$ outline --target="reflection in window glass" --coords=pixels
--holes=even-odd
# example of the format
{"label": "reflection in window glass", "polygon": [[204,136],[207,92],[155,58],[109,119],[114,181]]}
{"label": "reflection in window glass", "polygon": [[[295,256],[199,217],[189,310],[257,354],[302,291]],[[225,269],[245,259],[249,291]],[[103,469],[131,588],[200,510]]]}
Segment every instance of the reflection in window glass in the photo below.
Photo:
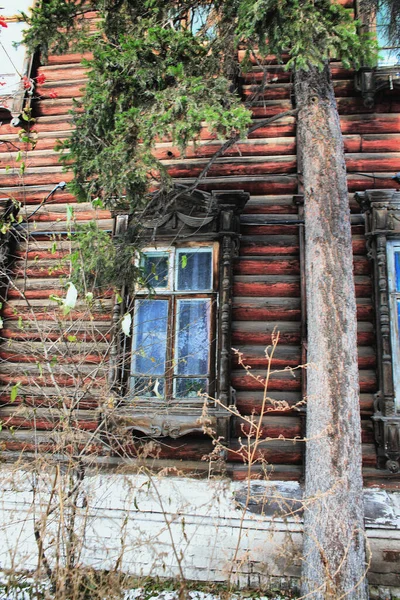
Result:
{"label": "reflection in window glass", "polygon": [[175,396],[178,398],[190,398],[197,397],[201,394],[207,392],[207,378],[177,378],[175,386]]}
{"label": "reflection in window glass", "polygon": [[204,249],[198,248],[194,250],[188,249],[189,250],[181,249],[176,252],[177,290],[182,291],[191,291],[208,290],[212,289],[212,253],[210,249]]}
{"label": "reflection in window glass", "polygon": [[397,300],[397,312],[398,328],[397,330],[399,338],[399,343],[400,341],[400,300]]}
{"label": "reflection in window glass", "polygon": [[168,300],[146,300],[148,299],[135,302],[134,339],[132,353],[132,373],[144,375],[164,375],[166,354],[167,338]]}
{"label": "reflection in window glass", "polygon": [[396,287],[396,291],[400,291],[400,252],[396,252],[394,253],[395,267],[395,275]]}
{"label": "reflection in window glass", "polygon": [[169,264],[169,253],[163,252],[145,252],[141,259],[141,267],[143,271],[143,275],[146,285],[152,288],[168,288]]}
{"label": "reflection in window glass", "polygon": [[379,55],[378,66],[393,66],[399,64],[399,47],[394,47],[390,39],[389,33],[390,13],[387,5],[381,4],[378,7],[376,15],[376,33],[379,50]]}
{"label": "reflection in window glass", "polygon": [[210,302],[209,298],[202,300],[179,300],[178,305],[177,328],[175,356],[176,361],[175,372],[180,375],[207,375],[209,362]]}
{"label": "reflection in window glass", "polygon": [[161,399],[165,397],[165,381],[163,378],[153,377],[136,377],[132,379],[132,383],[131,387],[132,391],[136,396],[157,398]]}
{"label": "reflection in window glass", "polygon": [[194,36],[206,27],[206,33],[211,37],[214,33],[214,27],[210,26],[207,27],[212,8],[212,5],[201,5],[196,7],[192,9],[191,13],[191,31]]}

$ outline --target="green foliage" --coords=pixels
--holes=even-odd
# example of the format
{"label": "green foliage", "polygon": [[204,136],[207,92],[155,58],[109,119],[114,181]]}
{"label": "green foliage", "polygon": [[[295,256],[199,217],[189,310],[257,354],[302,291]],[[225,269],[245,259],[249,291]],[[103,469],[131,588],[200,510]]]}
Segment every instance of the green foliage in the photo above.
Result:
{"label": "green foliage", "polygon": [[341,59],[345,66],[351,65],[358,67],[362,64],[372,64],[376,57],[377,49],[375,41],[368,34],[358,34],[358,22],[354,19],[351,11],[330,0],[241,0],[239,10],[238,33],[252,44],[257,44],[262,54],[275,54],[280,60],[285,52],[290,56],[286,65],[287,69],[299,69],[308,70],[311,65],[322,69],[324,62],[330,58]]}
{"label": "green foliage", "polygon": [[[172,5],[156,0],[107,2],[85,3],[88,10],[95,7],[101,16],[100,28],[91,35],[82,35],[81,14],[73,30],[72,4],[51,0],[38,6],[29,22],[31,27],[25,41],[32,48],[39,45],[46,56],[49,49],[65,51],[65,46],[59,44],[59,34],[65,28],[69,38],[78,48],[93,52],[93,60],[86,64],[90,67],[89,80],[83,100],[84,112],[75,114],[73,136],[64,146],[68,151],[64,156],[65,161],[74,160],[74,175],[73,190],[81,200],[100,196],[108,208],[113,207],[124,198],[132,209],[144,204],[149,188],[160,185],[167,189],[171,184],[165,168],[152,154],[156,140],[169,139],[183,151],[190,141],[199,137],[203,120],[221,139],[238,131],[245,133],[250,123],[250,113],[241,103],[239,98],[231,89],[231,83],[227,76],[230,62],[227,58],[227,36],[223,39],[210,34],[205,26],[194,35],[186,25],[189,11],[195,2],[179,2]],[[79,2],[75,5],[77,13],[81,13],[83,5]],[[60,18],[55,24],[55,14]]]}
{"label": "green foliage", "polygon": [[112,239],[108,233],[99,229],[97,222],[93,221],[85,225],[81,225],[73,236],[75,250],[68,257],[72,265],[72,274],[71,281],[80,292],[84,292],[88,298],[91,289],[98,291],[111,288],[119,288],[125,284],[130,289],[140,277],[140,272],[135,262],[136,248],[128,236],[120,236]]}
{"label": "green foliage", "polygon": [[[220,139],[239,133],[245,135],[251,121],[250,111],[242,103],[232,82],[237,45],[244,37],[250,49],[258,46],[262,53],[274,53],[280,60],[286,50],[289,54],[288,68],[307,69],[312,65],[322,68],[324,61],[335,55],[346,64],[368,62],[374,54],[374,44],[371,39],[357,36],[357,24],[348,10],[329,0],[215,0],[205,12],[209,13],[202,26],[194,28],[195,18],[208,2],[194,0],[179,0],[170,3],[157,0],[42,0],[27,20],[31,24],[24,40],[31,49],[40,48],[44,59],[49,52],[65,52],[68,48],[93,52],[93,60],[86,63],[90,68],[88,85],[81,103],[85,111],[75,113],[73,136],[64,143],[64,161],[73,161],[74,181],[71,187],[81,200],[99,197],[109,209],[123,201],[132,209],[145,205],[149,190],[160,187],[168,190],[172,185],[166,169],[153,155],[156,141],[168,139],[183,152],[188,143],[199,138],[203,120]],[[87,14],[94,10],[100,18],[97,29],[89,31]]]}

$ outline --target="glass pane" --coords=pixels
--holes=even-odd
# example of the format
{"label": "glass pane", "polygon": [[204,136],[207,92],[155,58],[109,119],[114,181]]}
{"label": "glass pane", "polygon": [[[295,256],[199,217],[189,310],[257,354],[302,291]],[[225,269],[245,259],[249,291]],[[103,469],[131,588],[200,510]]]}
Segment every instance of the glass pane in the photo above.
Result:
{"label": "glass pane", "polygon": [[396,291],[400,291],[400,252],[394,252],[395,272],[395,279]]}
{"label": "glass pane", "polygon": [[212,249],[181,249],[176,252],[177,286],[177,290],[182,291],[187,291],[212,290]]}
{"label": "glass pane", "polygon": [[398,328],[399,342],[400,344],[400,300],[397,300],[397,310]]}
{"label": "glass pane", "polygon": [[210,16],[212,9],[211,3],[206,5],[201,5],[193,8],[191,16],[191,31],[193,35],[195,35],[202,30],[210,38],[214,37],[216,33],[215,27],[211,25],[210,20]]}
{"label": "glass pane", "polygon": [[135,301],[135,312],[133,336],[132,359],[132,374],[155,375],[164,375],[165,371],[166,348],[167,342],[168,300],[147,300]]}
{"label": "glass pane", "polygon": [[389,35],[389,30],[390,16],[389,7],[385,4],[381,4],[378,8],[376,15],[376,33],[379,50],[379,54],[378,65],[383,66],[392,66],[399,63],[399,50],[397,42],[394,47]]}
{"label": "glass pane", "polygon": [[176,339],[175,360],[176,358],[175,373],[181,375],[207,375],[208,371],[210,336],[210,309],[211,303],[209,299],[199,300],[178,300],[177,330]]}
{"label": "glass pane", "polygon": [[200,393],[201,394],[207,392],[207,379],[203,378],[177,378],[175,385],[175,397],[178,398],[198,397]]}
{"label": "glass pane", "polygon": [[153,378],[131,377],[131,389],[134,394],[138,396],[147,397],[157,398],[161,399],[164,398],[165,392],[165,380],[162,378]]}
{"label": "glass pane", "polygon": [[169,253],[163,252],[145,252],[141,259],[141,267],[143,271],[143,275],[146,285],[153,288],[168,288],[169,262]]}

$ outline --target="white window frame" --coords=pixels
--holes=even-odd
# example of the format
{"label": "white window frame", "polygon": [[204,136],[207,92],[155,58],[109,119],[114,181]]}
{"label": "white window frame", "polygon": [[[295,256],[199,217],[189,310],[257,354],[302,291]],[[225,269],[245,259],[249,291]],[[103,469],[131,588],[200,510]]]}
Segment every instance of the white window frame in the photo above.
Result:
{"label": "white window frame", "polygon": [[[132,355],[130,358],[128,390],[128,396],[133,399],[146,400],[149,404],[170,402],[182,404],[204,402],[201,398],[195,399],[191,396],[185,397],[177,397],[176,392],[177,379],[180,378],[177,372],[177,367],[175,363],[178,331],[177,329],[178,317],[176,313],[178,301],[198,297],[199,301],[208,299],[210,312],[209,351],[209,365],[207,374],[193,374],[193,378],[203,378],[208,380],[208,394],[211,390],[209,385],[213,386],[216,373],[215,356],[216,338],[216,318],[218,303],[216,263],[218,252],[218,243],[201,243],[182,245],[175,247],[156,246],[143,248],[140,255],[137,259],[138,266],[140,266],[142,256],[148,253],[168,254],[169,258],[168,279],[168,287],[160,287],[154,286],[150,289],[154,292],[152,299],[158,300],[170,298],[168,313],[168,323],[172,322],[171,341],[167,341],[167,351],[172,355],[173,367],[172,372],[166,370],[163,377],[170,388],[170,394],[161,399],[150,396],[135,395],[131,388],[133,382],[136,377],[145,377],[145,375],[133,374],[132,370],[134,363]],[[188,290],[178,290],[178,262],[185,251],[190,252],[211,252],[211,267],[210,286],[204,289]],[[140,287],[136,293],[135,299],[141,301],[149,296],[148,288]],[[132,354],[135,342],[135,327],[137,323],[137,310],[135,301],[132,335]]]}

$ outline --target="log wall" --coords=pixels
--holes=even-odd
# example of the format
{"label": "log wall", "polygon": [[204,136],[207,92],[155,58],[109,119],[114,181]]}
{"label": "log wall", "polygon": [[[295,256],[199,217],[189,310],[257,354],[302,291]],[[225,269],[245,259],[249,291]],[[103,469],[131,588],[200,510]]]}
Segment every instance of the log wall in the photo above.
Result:
{"label": "log wall", "polygon": [[[91,205],[77,204],[70,191],[59,191],[20,228],[29,233],[16,247],[6,302],[3,307],[4,325],[0,350],[0,417],[2,421],[1,445],[10,458],[23,451],[57,451],[58,436],[65,426],[59,407],[73,406],[70,419],[81,449],[105,457],[116,452],[96,435],[103,415],[100,409],[106,401],[107,356],[111,333],[111,297],[98,300],[90,311],[83,301],[66,317],[49,296],[66,293],[63,285],[71,267],[63,258],[70,250],[67,208],[73,206],[75,223],[86,223],[96,218],[103,229],[111,232],[114,224],[108,211],[92,209]],[[301,479],[303,472],[303,429],[305,410],[302,400],[306,373],[305,369],[285,370],[306,363],[305,313],[301,295],[306,283],[302,275],[302,207],[293,200],[299,192],[297,169],[295,118],[287,117],[256,130],[248,139],[240,142],[214,164],[202,186],[206,190],[243,189],[252,196],[243,215],[240,254],[235,263],[233,299],[233,343],[254,375],[263,375],[267,362],[264,350],[271,342],[273,332],[279,332],[280,341],[272,361],[274,370],[268,390],[272,400],[262,423],[263,442],[258,453],[274,479]],[[362,219],[356,217],[358,208],[353,199],[354,192],[374,188],[398,187],[391,178],[400,168],[400,99],[397,91],[381,93],[373,109],[367,109],[354,86],[354,73],[334,61],[331,66],[341,121],[347,163],[350,206],[354,216],[353,243],[359,326],[360,408],[362,417],[365,484],[395,485],[395,481],[375,469],[376,458],[372,427],[373,395],[376,390],[376,363],[371,271],[367,256]],[[86,75],[78,55],[72,54],[59,57],[51,56],[48,65],[38,68],[47,81],[37,89],[39,97],[33,106],[39,140],[35,149],[26,152],[16,130],[4,122],[0,129],[0,182],[2,196],[21,199],[26,219],[61,180],[71,181],[71,173],[63,172],[53,144],[70,136],[72,99],[81,97]],[[242,101],[251,102],[254,122],[293,108],[291,75],[271,59],[267,66],[267,83],[262,94],[257,87],[263,75],[260,64],[242,76]],[[145,461],[157,456],[161,465],[169,463],[184,472],[209,469],[203,459],[214,447],[206,437],[187,436],[177,440],[166,440],[145,451]],[[173,177],[183,183],[191,183],[220,143],[204,128],[199,146],[189,148],[185,156],[165,141],[154,149]],[[263,384],[246,374],[234,356],[232,383],[237,392],[237,408],[242,415],[259,414],[263,395]],[[240,450],[247,429],[239,417],[232,419],[231,439],[225,467],[233,479],[243,479],[247,473]],[[143,443],[130,440],[123,450],[135,459],[142,455]],[[18,148],[26,165],[24,174],[19,173]],[[261,462],[253,467],[254,476],[262,474]],[[18,383],[16,398],[10,401],[11,390]],[[53,89],[58,95],[55,100],[49,96]],[[239,50],[238,60],[242,60],[245,51]]]}

